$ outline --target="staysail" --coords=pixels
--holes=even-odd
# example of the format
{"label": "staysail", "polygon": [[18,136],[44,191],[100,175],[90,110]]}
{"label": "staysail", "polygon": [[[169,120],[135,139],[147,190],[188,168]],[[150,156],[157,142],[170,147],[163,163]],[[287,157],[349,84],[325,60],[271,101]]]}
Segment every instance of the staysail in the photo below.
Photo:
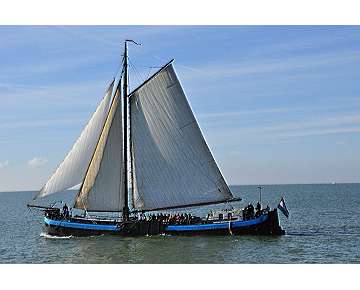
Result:
{"label": "staysail", "polygon": [[97,145],[78,195],[75,201],[75,208],[91,211],[122,211],[124,206],[124,180],[123,147],[122,124],[122,118],[119,85],[109,111],[104,127],[102,131]]}
{"label": "staysail", "polygon": [[150,210],[226,201],[232,199],[233,197],[206,143],[190,107],[172,64],[170,63],[137,89],[130,95],[131,123],[131,140],[133,188],[133,208],[140,210]]}
{"label": "staysail", "polygon": [[83,179],[96,146],[108,112],[112,94],[114,82],[114,79],[108,88],[104,97],[102,100],[86,126],[70,151],[44,186],[34,198],[44,197],[65,190],[81,183]]}

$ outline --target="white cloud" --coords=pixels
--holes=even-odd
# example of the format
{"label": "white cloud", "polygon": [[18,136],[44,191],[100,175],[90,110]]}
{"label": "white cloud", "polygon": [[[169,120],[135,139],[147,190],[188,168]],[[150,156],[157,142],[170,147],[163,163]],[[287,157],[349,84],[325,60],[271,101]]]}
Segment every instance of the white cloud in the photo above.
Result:
{"label": "white cloud", "polygon": [[300,111],[305,109],[306,108],[298,107],[291,107],[287,108],[285,107],[282,107],[278,108],[270,108],[258,109],[250,110],[223,112],[203,113],[196,115],[200,118],[226,118],[237,117],[245,115],[258,115],[276,113],[285,113],[293,111]]}
{"label": "white cloud", "polygon": [[330,135],[334,134],[353,133],[359,133],[360,131],[360,127],[346,127],[344,128],[328,128],[322,129],[308,130],[291,132],[287,132],[278,134],[277,136],[280,137],[290,138],[291,137],[304,137],[313,136]]}
{"label": "white cloud", "polygon": [[9,165],[9,161],[7,159],[6,161],[0,162],[0,169],[4,169],[5,168]]}
{"label": "white cloud", "polygon": [[34,157],[34,158],[28,161],[28,166],[31,167],[35,168],[40,167],[44,165],[49,161],[45,158]]}
{"label": "white cloud", "polygon": [[1,129],[30,128],[50,128],[54,126],[65,125],[83,124],[86,123],[87,119],[90,119],[91,116],[87,117],[80,117],[80,116],[72,118],[73,117],[66,117],[66,116],[63,118],[57,118],[37,120],[31,120],[23,119],[25,120],[14,119],[14,121],[10,120],[6,122],[6,121],[3,122],[0,117],[1,122],[0,127]]}
{"label": "white cloud", "polygon": [[183,80],[199,80],[211,78],[217,78],[217,79],[267,73],[276,73],[300,69],[308,69],[316,67],[324,67],[347,63],[351,63],[360,60],[360,53],[357,51],[345,51],[341,53],[330,53],[318,55],[310,55],[288,58],[266,59],[258,59],[251,61],[247,61],[227,63],[217,63],[207,64],[197,67],[181,66],[187,70],[181,74]]}
{"label": "white cloud", "polygon": [[216,138],[221,140],[223,139],[234,140],[234,136],[241,136],[242,139],[253,140],[259,138],[263,141],[264,139],[277,140],[293,138],[317,136],[341,134],[360,133],[360,114],[345,115],[327,116],[320,116],[316,118],[302,118],[295,121],[283,122],[267,126],[229,126],[214,134]]}
{"label": "white cloud", "polygon": [[[255,130],[263,132],[291,132],[307,130],[326,129],[337,129],[336,127],[342,126],[347,125],[345,126],[355,125],[359,128],[360,122],[360,114],[354,114],[350,115],[349,114],[345,115],[340,115],[328,117],[320,117],[314,118],[309,120],[305,119],[284,123],[278,125],[268,126],[264,126],[257,128],[251,128],[251,130]],[[343,130],[338,131],[343,133]]]}

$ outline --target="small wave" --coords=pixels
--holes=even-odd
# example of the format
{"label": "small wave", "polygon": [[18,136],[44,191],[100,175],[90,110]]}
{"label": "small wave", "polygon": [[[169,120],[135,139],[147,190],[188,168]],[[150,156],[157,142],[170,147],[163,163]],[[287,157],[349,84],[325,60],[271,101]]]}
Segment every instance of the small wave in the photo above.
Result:
{"label": "small wave", "polygon": [[359,236],[359,233],[357,232],[335,232],[337,231],[331,232],[323,231],[320,231],[316,232],[287,232],[285,236],[305,236],[303,237],[310,236],[324,236],[328,237],[345,236]]}
{"label": "small wave", "polygon": [[103,234],[99,234],[101,235],[96,235],[84,236],[87,238],[97,238],[106,236]]}
{"label": "small wave", "polygon": [[173,235],[165,233],[161,233],[160,235],[159,233],[159,236],[166,237],[170,237]]}
{"label": "small wave", "polygon": [[69,239],[73,237],[72,235],[68,236],[58,236],[52,235],[45,233],[41,233],[40,236],[48,239]]}
{"label": "small wave", "polygon": [[288,231],[285,235],[286,236],[315,236],[324,235],[320,233],[306,232],[299,233],[291,232],[289,233]]}

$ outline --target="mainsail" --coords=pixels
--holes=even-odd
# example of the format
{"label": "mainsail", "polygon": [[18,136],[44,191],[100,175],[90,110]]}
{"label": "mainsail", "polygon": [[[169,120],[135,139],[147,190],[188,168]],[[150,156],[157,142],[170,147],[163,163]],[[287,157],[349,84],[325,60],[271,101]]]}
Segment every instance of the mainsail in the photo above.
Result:
{"label": "mainsail", "polygon": [[120,97],[120,92],[118,88],[112,103],[103,129],[88,169],[85,178],[75,202],[75,208],[91,211],[122,211],[124,204],[124,178],[122,122],[122,117]]}
{"label": "mainsail", "polygon": [[108,88],[104,97],[97,108],[95,112],[77,140],[70,151],[44,186],[34,198],[44,197],[65,190],[81,183],[83,179],[96,146],[109,110],[109,107],[113,89],[114,79]]}
{"label": "mainsail", "polygon": [[140,210],[149,210],[169,208],[231,200],[233,197],[203,137],[200,129],[190,107],[172,64],[167,65],[130,95],[131,127],[131,140],[133,188],[133,208]]}

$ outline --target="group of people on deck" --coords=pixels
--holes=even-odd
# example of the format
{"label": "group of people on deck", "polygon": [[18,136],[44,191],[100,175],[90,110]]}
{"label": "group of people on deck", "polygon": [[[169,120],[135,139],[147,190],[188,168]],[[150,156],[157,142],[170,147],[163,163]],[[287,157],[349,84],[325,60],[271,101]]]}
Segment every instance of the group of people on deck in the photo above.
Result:
{"label": "group of people on deck", "polygon": [[167,214],[159,213],[157,214],[151,214],[149,215],[141,214],[138,219],[141,220],[152,221],[156,221],[168,224],[178,224],[182,225],[189,224],[193,223],[196,218],[189,213],[181,214],[178,213],[174,214]]}
{"label": "group of people on deck", "polygon": [[[162,213],[145,215],[144,212],[137,217],[139,221],[154,221],[163,223],[171,225],[188,225],[197,222],[200,218],[191,215],[187,213],[165,214]],[[250,202],[243,210],[242,213],[243,220],[248,220],[259,217],[265,212],[268,212],[270,209],[268,205],[264,210],[258,201],[255,208]],[[66,219],[70,219],[70,214],[68,206],[67,207],[66,202],[63,207],[62,216]]]}
{"label": "group of people on deck", "polygon": [[247,220],[255,218],[260,217],[263,212],[266,211],[266,212],[270,210],[269,206],[268,206],[264,209],[262,209],[260,202],[257,202],[255,209],[254,206],[250,203],[244,208],[242,213],[243,215],[243,220]]}

